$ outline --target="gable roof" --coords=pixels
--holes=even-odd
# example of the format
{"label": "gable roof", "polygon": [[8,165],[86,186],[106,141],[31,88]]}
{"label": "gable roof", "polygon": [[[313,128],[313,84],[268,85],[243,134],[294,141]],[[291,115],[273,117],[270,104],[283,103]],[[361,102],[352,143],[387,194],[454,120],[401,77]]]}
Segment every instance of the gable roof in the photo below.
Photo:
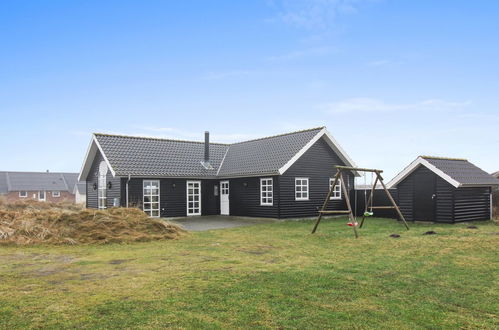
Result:
{"label": "gable roof", "polygon": [[71,192],[78,177],[78,173],[67,173],[45,172],[16,172],[0,171],[0,193],[5,193],[13,191],[36,191],[40,190],[67,191]]}
{"label": "gable roof", "polygon": [[476,166],[465,159],[425,156],[420,156],[408,166],[386,185],[388,188],[392,188],[403,180],[420,166],[424,166],[458,189],[460,187],[487,186],[499,185],[499,180],[489,174]]}
{"label": "gable roof", "polygon": [[320,138],[324,138],[331,147],[348,166],[356,166],[353,162],[324,127],[310,129],[231,144],[210,143],[210,162],[212,169],[205,168],[201,163],[204,158],[204,142],[187,141],[129,136],[102,134],[94,134],[80,174],[80,180],[84,180],[88,174],[93,159],[98,151],[100,151],[114,176],[155,177],[181,177],[206,178],[267,175],[278,175],[283,173],[307,150]]}

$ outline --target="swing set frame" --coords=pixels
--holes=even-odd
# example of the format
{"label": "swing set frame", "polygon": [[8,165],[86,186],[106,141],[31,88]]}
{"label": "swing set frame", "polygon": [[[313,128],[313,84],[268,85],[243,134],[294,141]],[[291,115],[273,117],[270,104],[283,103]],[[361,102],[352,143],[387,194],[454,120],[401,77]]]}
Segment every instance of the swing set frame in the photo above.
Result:
{"label": "swing set frame", "polygon": [[[311,233],[315,233],[323,215],[332,214],[348,214],[355,237],[358,238],[356,218],[353,212],[348,192],[345,183],[343,173],[344,171],[367,172],[375,173],[376,178],[372,186],[368,201],[365,205],[365,208],[359,228],[362,228],[366,217],[368,206],[372,202],[376,185],[379,182],[383,188],[392,205],[393,206],[370,206],[371,211],[374,209],[395,209],[398,215],[403,222],[408,231],[409,227],[405,219],[395,201],[383,182],[383,177],[381,176],[382,170],[374,169],[349,167],[347,166],[336,166],[337,172],[322,207],[319,211],[319,215]],[[346,202],[347,210],[326,210],[334,189],[338,182],[341,182],[340,186]]]}

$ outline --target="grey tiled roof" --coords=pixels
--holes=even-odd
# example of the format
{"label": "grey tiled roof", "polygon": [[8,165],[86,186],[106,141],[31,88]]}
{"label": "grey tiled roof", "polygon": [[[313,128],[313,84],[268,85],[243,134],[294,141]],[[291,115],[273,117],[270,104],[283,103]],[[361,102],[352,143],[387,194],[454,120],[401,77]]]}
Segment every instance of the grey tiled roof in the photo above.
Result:
{"label": "grey tiled roof", "polygon": [[209,177],[224,176],[234,176],[268,174],[275,173],[303,148],[307,143],[324,128],[320,127],[312,129],[232,144],[226,144],[210,143],[210,163],[214,169],[207,169],[200,163],[204,158],[204,142],[183,141],[175,140],[128,136],[101,134],[96,133],[95,136],[110,164],[117,176],[140,176]]}
{"label": "grey tiled roof", "polygon": [[84,181],[80,181],[74,185],[74,190],[75,194],[77,192],[80,194],[86,195],[86,182]]}
{"label": "grey tiled roof", "polygon": [[12,172],[2,171],[0,174],[0,193],[5,193],[11,191],[33,191],[42,190],[67,191],[72,192],[75,182],[77,181],[78,173],[66,173],[44,172]]}
{"label": "grey tiled roof", "polygon": [[499,185],[499,180],[489,174],[468,161],[464,159],[445,158],[425,156],[420,156],[443,172],[458,182],[463,186],[470,185]]}
{"label": "grey tiled roof", "polygon": [[228,151],[219,173],[220,176],[244,175],[265,174],[275,173],[289,161],[294,156],[315,136],[324,128],[322,127],[308,130],[285,134],[238,143],[231,145]]}
{"label": "grey tiled roof", "polygon": [[4,194],[8,192],[7,177],[7,172],[0,172],[0,194]]}
{"label": "grey tiled roof", "polygon": [[214,169],[205,169],[201,163],[204,158],[204,142],[197,142],[150,138],[117,135],[95,134],[98,141],[117,176],[161,176],[194,177],[201,176],[205,177],[216,176],[217,170],[221,163],[227,149],[228,145],[214,143],[210,143],[210,162]]}

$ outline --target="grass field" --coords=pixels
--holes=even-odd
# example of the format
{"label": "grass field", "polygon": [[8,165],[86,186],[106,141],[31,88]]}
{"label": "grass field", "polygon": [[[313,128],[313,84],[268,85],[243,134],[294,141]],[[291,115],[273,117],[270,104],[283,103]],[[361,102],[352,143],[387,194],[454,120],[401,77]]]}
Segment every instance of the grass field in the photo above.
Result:
{"label": "grass field", "polygon": [[[498,282],[499,227],[492,222],[474,223],[479,229],[466,229],[469,224],[451,225],[414,224],[407,233],[401,224],[388,219],[370,219],[357,240],[343,220],[327,220],[320,226],[317,234],[309,235],[312,221],[285,222],[190,234],[180,240],[137,243],[127,245],[8,247],[0,247],[0,328],[157,328],[164,327],[187,328],[421,328],[498,328],[499,291]],[[436,231],[437,235],[421,235],[428,230]],[[392,233],[401,234],[400,238],[389,238]]]}

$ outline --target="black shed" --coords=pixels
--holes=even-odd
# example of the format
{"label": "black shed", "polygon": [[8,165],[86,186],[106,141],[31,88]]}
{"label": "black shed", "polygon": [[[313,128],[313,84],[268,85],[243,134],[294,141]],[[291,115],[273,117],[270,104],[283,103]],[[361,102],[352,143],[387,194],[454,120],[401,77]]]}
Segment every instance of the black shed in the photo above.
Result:
{"label": "black shed", "polygon": [[417,220],[450,223],[479,220],[487,220],[492,218],[491,210],[492,187],[499,185],[499,180],[482,170],[465,159],[420,156],[408,166],[391,181],[387,184],[387,188],[397,188],[398,203],[402,213],[407,220]]}

